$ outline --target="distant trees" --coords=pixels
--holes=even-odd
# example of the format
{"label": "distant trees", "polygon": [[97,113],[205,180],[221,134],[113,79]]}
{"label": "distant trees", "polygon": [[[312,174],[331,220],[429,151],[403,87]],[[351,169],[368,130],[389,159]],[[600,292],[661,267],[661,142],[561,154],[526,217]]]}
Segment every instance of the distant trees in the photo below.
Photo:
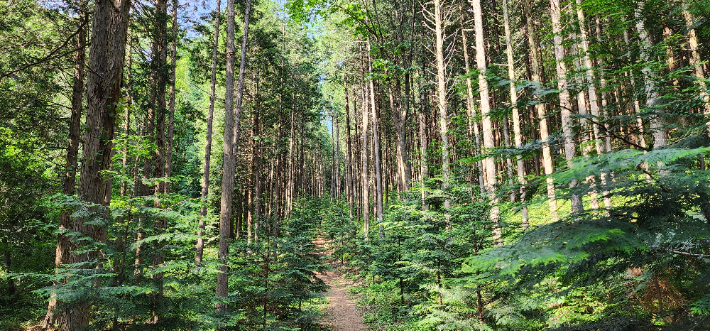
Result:
{"label": "distant trees", "polygon": [[[654,1],[621,4],[608,1],[504,1],[505,2],[377,1],[369,3],[326,1],[316,4],[291,3],[291,12],[295,18],[308,19],[310,6],[330,7],[329,19],[338,21],[326,29],[329,48],[349,51],[334,52],[329,60],[343,65],[332,69],[331,76],[344,74],[361,78],[351,87],[340,80],[328,80],[323,84],[330,90],[336,91],[332,104],[346,111],[346,117],[356,118],[361,110],[340,105],[361,103],[364,109],[355,130],[360,145],[352,146],[344,142],[353,140],[347,123],[346,133],[334,145],[348,156],[354,148],[361,157],[356,163],[346,156],[343,169],[357,169],[353,173],[360,192],[347,198],[353,202],[350,212],[362,222],[362,235],[372,241],[371,227],[382,226],[386,235],[374,243],[363,246],[362,256],[353,258],[354,265],[389,263],[395,268],[407,263],[417,264],[408,255],[393,262],[386,253],[396,239],[433,243],[440,230],[479,227],[472,236],[476,238],[476,247],[467,263],[477,264],[475,256],[495,244],[486,258],[514,249],[509,258],[535,262],[543,252],[526,259],[522,242],[535,245],[518,236],[541,238],[547,226],[614,218],[629,193],[635,170],[653,186],[653,178],[673,177],[664,165],[676,162],[654,153],[637,170],[619,169],[615,158],[638,163],[636,151],[687,149],[688,155],[703,154],[689,166],[690,173],[704,168],[707,141],[697,141],[700,128],[707,126],[703,66],[696,65],[709,50],[691,40],[696,33],[690,26],[706,31],[709,27],[692,19],[693,5]],[[466,285],[475,288],[474,298],[462,298],[495,305],[494,287],[502,278],[489,278]],[[473,213],[468,209],[485,200],[489,208],[486,217],[455,223]],[[376,268],[367,269],[388,285],[403,287],[400,294],[404,297],[406,285],[388,284],[391,273]],[[384,214],[377,212],[378,176],[383,176]],[[479,310],[481,321],[494,324],[497,314],[504,314],[493,307],[490,316]],[[458,325],[432,312],[428,316],[442,325]],[[429,289],[440,285],[422,280],[418,285]],[[463,202],[460,198],[462,190],[475,201]],[[342,166],[333,160],[332,171],[336,174]],[[410,176],[413,189],[401,183]],[[419,226],[427,228],[421,232],[407,232]],[[473,47],[475,59],[469,59],[469,47]],[[332,182],[331,189],[348,190]],[[451,222],[451,227],[439,227],[439,222]],[[362,59],[372,58],[371,70]],[[401,209],[412,213],[409,218],[400,214]],[[408,92],[400,94],[400,81]],[[547,205],[546,211],[537,207],[541,202]],[[451,307],[463,301],[452,300]],[[365,114],[377,114],[369,120]]]}
{"label": "distant trees", "polygon": [[[293,208],[303,208],[302,196],[327,194],[328,178],[322,165],[330,161],[330,147],[318,111],[317,73],[309,57],[292,56],[270,38],[276,30],[268,24],[257,26],[253,37],[248,33],[250,5],[244,16],[231,10],[232,45],[238,17],[244,18],[242,49],[225,53],[218,36],[225,24],[219,13],[203,27],[197,18],[196,35],[186,39],[178,15],[188,15],[181,8],[195,5],[163,0],[138,3],[140,10],[134,12],[131,1],[96,1],[90,9],[85,2],[67,2],[49,9],[30,0],[14,3],[4,10],[2,40],[8,47],[0,51],[0,84],[3,90],[3,114],[0,129],[2,200],[13,205],[0,213],[1,233],[33,233],[25,243],[0,234],[3,265],[2,289],[23,306],[43,304],[31,290],[41,289],[51,300],[40,328],[70,330],[82,328],[113,329],[136,323],[158,324],[166,328],[211,327],[213,319],[183,320],[175,317],[189,310],[200,316],[214,315],[214,309],[204,311],[204,306],[243,301],[237,309],[244,311],[261,307],[293,307],[295,302],[269,295],[251,302],[228,296],[226,273],[219,274],[223,282],[207,281],[201,270],[215,267],[204,260],[216,255],[224,272],[234,261],[229,258],[229,245],[239,247],[236,257],[253,254],[256,275],[264,263],[270,272],[262,282],[276,277],[288,283],[271,282],[268,287],[274,292],[297,283],[292,299],[305,300],[313,295],[302,291],[322,291],[312,272],[319,264],[298,265],[305,275],[281,274],[287,266],[270,260],[270,256],[289,249],[288,265],[303,263],[300,259],[311,259],[310,234],[300,237],[284,226],[291,224],[307,229],[317,224],[310,214],[294,223],[285,221]],[[218,83],[226,56],[241,59],[236,91],[237,114],[229,124],[219,111],[219,101],[233,97]],[[216,204],[215,196],[225,194],[228,209],[221,221],[219,248],[212,244],[215,233],[211,226]],[[212,145],[211,129],[224,130],[227,157],[214,157],[209,147],[203,156],[197,148]],[[302,28],[282,32],[283,45],[311,47]],[[50,265],[51,252],[38,242],[50,242],[53,224],[59,225],[55,265]],[[37,273],[50,268],[56,273],[33,282],[17,282],[21,273]],[[24,55],[20,35],[22,30],[42,46]],[[27,264],[15,262],[22,246],[36,256],[47,256]],[[200,290],[180,291],[178,300],[173,286],[195,282]],[[279,21],[273,12],[257,7],[258,19]],[[226,291],[218,301],[207,299],[201,289]],[[198,273],[187,272],[184,257],[195,256]],[[10,179],[23,180],[34,202],[15,192],[23,185]],[[202,136],[202,97],[205,105],[209,135]],[[25,320],[38,318],[3,308],[2,313]],[[211,92],[203,94],[202,69],[211,80]],[[209,50],[212,65],[201,67],[201,52]],[[285,323],[302,327],[313,321],[292,319]],[[216,171],[227,177],[225,181],[210,181]],[[175,300],[185,301],[187,310],[174,308]],[[262,317],[283,314],[285,309],[276,308]],[[240,124],[241,113],[255,120]],[[236,139],[243,128],[253,127],[244,134],[245,139]],[[48,278],[53,281],[53,287],[41,288]],[[200,238],[197,249],[186,247]],[[54,159],[62,159],[61,166],[51,166]],[[287,315],[309,314],[300,309]],[[234,115],[234,107],[228,106],[225,113]],[[279,159],[277,167],[268,162],[275,157]],[[198,168],[201,158],[206,160],[202,171]],[[218,322],[221,326],[244,322]],[[212,41],[203,49],[203,38]],[[283,97],[276,104],[274,95]],[[24,223],[5,221],[15,218]],[[35,224],[27,218],[43,221]]]}
{"label": "distant trees", "polygon": [[[389,106],[386,112],[377,111],[384,132],[393,132],[394,136],[378,135],[378,145],[394,146],[393,159],[382,158],[384,191],[388,191],[388,183],[396,183],[393,191],[406,192],[407,168],[401,165],[405,159],[410,163],[423,162],[425,155],[420,152],[417,160],[407,154],[424,146],[424,142],[408,138],[404,147],[401,132],[418,128],[418,121],[406,121],[411,105],[404,101],[421,97],[420,109],[436,105],[438,122],[435,129],[425,111],[425,143],[436,142],[440,148],[440,161],[426,163],[437,166],[444,192],[448,182],[460,175],[450,173],[461,158],[459,143],[465,139],[473,151],[483,147],[483,154],[472,161],[483,175],[473,182],[495,193],[502,183],[518,183],[520,209],[526,214],[525,195],[531,190],[523,187],[536,177],[528,174],[545,172],[551,219],[557,219],[559,187],[555,187],[554,172],[558,147],[562,148],[566,165],[559,170],[573,168],[577,155],[588,156],[592,150],[601,155],[627,143],[622,130],[636,130],[639,142],[650,132],[659,147],[667,145],[668,128],[660,101],[661,87],[657,86],[659,70],[651,65],[654,47],[644,24],[648,16],[642,2],[630,7],[620,5],[601,10],[589,1],[568,2],[550,1],[545,11],[534,1],[514,2],[510,11],[508,1],[500,8],[486,4],[480,10],[473,1],[460,17],[452,18],[446,3],[434,1],[426,4],[414,1],[393,4],[385,1],[351,7],[334,2],[332,7],[342,10],[356,40],[368,42],[375,66],[369,76],[374,85],[387,87],[367,94],[367,98],[375,97],[374,106]],[[602,172],[585,180],[593,185],[587,188],[575,188],[578,183],[574,179],[562,194],[569,199],[574,213],[582,213],[588,194],[593,208],[597,208],[596,193],[600,187],[606,208],[611,208],[610,174]],[[646,108],[628,118],[623,117],[625,100],[638,100],[638,91],[622,87],[624,79],[633,81],[640,76]],[[607,53],[601,51],[608,43],[600,38],[604,32],[617,41],[624,41],[623,33],[612,35],[616,26],[623,26],[622,31],[635,27],[637,42],[616,43]],[[513,124],[513,146],[526,150],[515,155],[517,171],[508,171],[513,165],[500,149],[505,149],[510,120]],[[419,79],[429,84],[425,90],[397,93],[402,73],[407,73],[405,83]],[[637,54],[646,65],[642,67],[611,60],[608,54]],[[468,43],[475,44],[477,85],[470,79],[468,63]],[[364,158],[359,176],[363,190],[369,186],[368,172],[376,175],[377,165],[372,169]],[[376,197],[376,189],[361,194],[359,216],[368,219],[369,193]],[[466,83],[466,94],[451,93],[450,82],[458,74]],[[613,11],[623,13],[632,20],[618,22],[601,20],[596,17]],[[550,47],[539,36],[542,26],[549,23],[553,30]],[[464,45],[459,49],[448,42],[453,30],[460,30]],[[507,76],[497,64],[490,71],[485,63],[503,57],[506,61]],[[468,124],[467,133],[459,137],[460,124],[453,119],[458,116],[466,117]],[[412,67],[404,66],[408,54],[421,54]],[[411,22],[412,40],[403,38],[402,28]],[[679,7],[661,5],[654,2],[654,6],[671,13]],[[307,16],[308,8],[295,6],[294,13]],[[609,69],[623,72],[622,76],[607,78]],[[345,70],[350,66],[357,73],[357,61],[345,61]],[[465,31],[476,30],[473,42],[468,41]],[[519,82],[517,72],[525,72],[523,79],[533,84]],[[395,16],[382,15],[381,8],[388,8]],[[422,168],[411,177],[425,178]],[[511,28],[511,21],[520,21],[520,29]],[[507,80],[507,90],[501,89],[498,81]],[[530,150],[527,144],[539,143],[537,151]],[[597,31],[597,39],[590,37],[590,27]],[[503,107],[501,100],[509,99],[509,107]],[[495,19],[502,9],[503,22]],[[362,95],[362,104],[373,103]],[[472,99],[475,92],[480,94],[477,103]],[[496,85],[486,87],[493,76]],[[497,216],[494,208],[491,221],[496,222]],[[372,155],[376,156],[380,148],[374,148]],[[408,8],[421,8],[408,13]],[[367,137],[367,129],[359,134]],[[692,32],[687,40],[692,44]],[[575,42],[572,48],[566,40]],[[467,113],[460,112],[464,105]],[[490,199],[497,200],[498,193]]]}

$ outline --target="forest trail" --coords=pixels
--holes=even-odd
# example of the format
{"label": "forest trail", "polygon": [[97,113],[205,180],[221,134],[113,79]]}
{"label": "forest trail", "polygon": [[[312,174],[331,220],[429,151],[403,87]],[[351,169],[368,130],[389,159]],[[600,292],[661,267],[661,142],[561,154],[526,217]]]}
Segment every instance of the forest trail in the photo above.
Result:
{"label": "forest trail", "polygon": [[[335,268],[336,261],[330,259],[327,263],[334,269],[320,274],[319,278],[323,280],[329,287],[326,297],[328,301],[326,325],[330,326],[336,331],[351,331],[368,330],[367,326],[364,324],[363,319],[356,307],[356,303],[350,298],[349,289],[353,286],[353,282],[346,278]],[[327,246],[328,242],[320,236],[312,242],[320,249],[323,249],[320,254],[329,258],[333,251]]]}

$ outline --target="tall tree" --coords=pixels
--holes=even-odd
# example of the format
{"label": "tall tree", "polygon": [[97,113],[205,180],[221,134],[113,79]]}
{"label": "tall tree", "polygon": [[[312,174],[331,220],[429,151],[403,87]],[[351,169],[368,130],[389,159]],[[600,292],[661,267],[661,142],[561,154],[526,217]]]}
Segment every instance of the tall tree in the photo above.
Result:
{"label": "tall tree", "polygon": [[[166,179],[172,176],[172,170],[174,142],[175,110],[176,85],[177,59],[178,22],[178,0],[172,0],[172,11],[171,15],[172,19],[172,33],[170,51],[171,56],[170,61],[170,67],[171,71],[170,84],[168,112],[169,117],[168,122],[166,142],[165,175]],[[163,193],[168,194],[170,190],[170,181],[165,181]]]}
{"label": "tall tree", "polygon": [[[78,14],[81,18],[78,34],[76,36],[76,44],[77,48],[74,59],[74,68],[72,89],[71,112],[69,131],[69,141],[67,149],[65,172],[62,181],[62,193],[66,195],[74,195],[75,191],[78,155],[80,140],[80,130],[83,105],[85,75],[86,25],[89,15],[83,11]],[[65,232],[72,229],[73,222],[70,211],[61,212],[55,259],[55,269],[57,273],[64,264],[71,263],[72,254],[75,244]],[[62,321],[60,314],[55,315],[58,307],[61,303],[56,297],[56,293],[53,291],[43,325],[44,328],[50,328],[56,324],[60,327],[67,327],[67,321]],[[55,287],[61,284],[55,283]]]}
{"label": "tall tree", "polygon": [[368,121],[369,116],[368,111],[367,90],[365,80],[365,66],[362,48],[360,44],[360,54],[361,78],[360,85],[362,105],[362,110],[361,114],[362,126],[361,162],[362,168],[361,173],[362,203],[363,233],[366,241],[369,235],[369,199],[368,195],[369,191],[368,169],[367,143]]}
{"label": "tall tree", "polygon": [[[607,152],[601,138],[599,126],[600,126],[601,114],[599,107],[597,90],[595,84],[593,67],[589,52],[589,46],[587,25],[582,4],[582,0],[576,0],[576,10],[580,33],[580,51],[582,52],[583,66],[587,87],[588,97],[591,114],[594,118],[592,123],[594,143],[598,156]],[[606,187],[608,179],[608,175],[605,171],[600,174],[601,183],[603,188],[603,198],[606,209],[612,207],[611,197]]]}
{"label": "tall tree", "polygon": [[205,152],[203,168],[203,173],[201,187],[201,217],[199,221],[198,237],[196,247],[196,256],[195,261],[198,266],[202,263],[204,246],[204,241],[203,237],[205,228],[204,217],[207,216],[207,198],[209,194],[210,167],[212,143],[212,135],[214,110],[216,95],[216,84],[217,62],[219,42],[219,37],[221,14],[221,0],[217,0],[215,11],[215,15],[214,32],[212,54],[209,105],[206,124]]}
{"label": "tall tree", "polygon": [[[513,42],[512,42],[510,22],[508,7],[508,0],[503,0],[503,5],[504,26],[506,45],[506,54],[508,71],[510,102],[512,108],[513,128],[515,147],[522,148],[522,137],[519,111],[517,105],[518,100],[517,91],[515,84],[516,77],[515,72],[515,62],[513,56]],[[528,212],[525,199],[525,190],[522,185],[526,185],[524,163],[521,156],[517,156],[517,176],[518,182],[521,186],[520,191],[520,199],[523,206],[521,210],[522,224],[523,230],[528,229]]]}
{"label": "tall tree", "polygon": [[[235,161],[240,125],[244,87],[244,79],[246,67],[246,59],[250,12],[251,8],[251,0],[246,0],[244,19],[244,26],[241,49],[241,57],[238,80],[236,107],[236,113],[232,119],[234,81],[234,0],[228,0],[227,63],[227,74],[225,104],[224,155],[220,217],[219,244],[218,257],[220,264],[217,280],[217,298],[226,298],[228,294],[228,277],[229,241],[233,202],[232,199],[234,191],[235,171]],[[226,307],[225,303],[218,303],[217,308],[223,312]]]}
{"label": "tall tree", "polygon": [[662,111],[658,106],[658,100],[659,96],[655,80],[655,75],[652,68],[649,64],[651,59],[650,48],[653,44],[651,37],[646,31],[644,19],[642,13],[645,6],[645,1],[640,1],[637,6],[635,12],[636,24],[635,26],[641,42],[640,47],[640,55],[644,65],[641,71],[644,79],[644,91],[646,95],[646,108],[644,111],[653,115],[650,118],[650,127],[654,142],[653,149],[661,148],[667,145],[667,134],[660,115]]}
{"label": "tall tree", "polygon": [[[491,117],[491,109],[489,99],[489,91],[487,77],[487,70],[485,48],[485,42],[483,38],[483,24],[481,3],[480,0],[472,0],[471,3],[473,7],[475,32],[476,54],[476,61],[478,72],[478,78],[482,119],[483,143],[483,147],[487,150],[492,150],[495,146],[493,136],[493,131]],[[493,157],[488,157],[484,158],[485,180],[485,187],[491,199],[490,219],[494,224],[494,233],[493,240],[498,242],[502,233],[499,225],[500,217],[500,211],[497,205],[498,200],[495,196],[495,187],[497,183],[495,163]]]}
{"label": "tall tree", "polygon": [[[88,75],[87,88],[87,99],[86,130],[83,137],[82,162],[79,185],[77,193],[82,201],[104,207],[90,207],[92,211],[105,219],[109,216],[107,208],[111,200],[111,177],[103,174],[111,165],[112,140],[117,116],[116,112],[121,98],[120,90],[123,73],[123,65],[125,58],[125,49],[131,0],[97,0],[94,5],[88,66],[91,70]],[[85,299],[71,305],[51,305],[44,323],[47,328],[55,327],[61,330],[76,330],[89,327],[92,303]],[[84,224],[90,220],[84,217],[72,218],[71,231],[80,233],[99,243],[106,242],[107,228],[103,225],[95,224]],[[71,263],[82,263],[98,257],[99,253],[95,251],[90,253],[82,254],[70,252],[67,260]]]}
{"label": "tall tree", "polygon": [[[375,174],[375,182],[376,212],[377,222],[381,224],[383,217],[383,197],[382,174],[382,165],[380,153],[380,142],[377,111],[375,96],[376,92],[374,86],[374,79],[369,79],[370,113],[372,122],[373,142],[373,146],[374,162],[373,166]],[[370,47],[370,41],[367,42],[368,58],[368,72],[372,74],[372,59],[370,55],[371,50]]]}
{"label": "tall tree", "polygon": [[[554,52],[557,76],[557,86],[559,93],[559,100],[561,119],[561,124],[563,132],[565,157],[567,161],[567,166],[571,168],[573,165],[573,160],[575,156],[576,145],[574,140],[573,123],[571,116],[571,106],[570,97],[567,80],[567,69],[565,61],[565,51],[563,43],[560,0],[550,0],[552,28],[553,35]],[[573,192],[570,197],[573,213],[578,213],[583,211],[583,206],[580,196]],[[570,184],[570,188],[574,188],[577,184],[575,179]]]}
{"label": "tall tree", "polygon": [[[553,161],[551,153],[550,142],[548,141],[549,133],[547,117],[544,103],[539,100],[539,96],[536,96],[537,101],[534,106],[539,122],[539,133],[542,144],[542,155],[544,172],[547,177],[546,181],[548,202],[551,220],[555,221],[558,219],[555,187],[554,180],[551,176],[554,170],[553,165]],[[528,45],[530,49],[530,53],[531,80],[536,83],[538,87],[542,87],[541,59],[536,32],[534,25],[534,21],[532,10],[533,0],[525,0],[524,5],[527,18],[526,27],[528,38]]]}
{"label": "tall tree", "polygon": [[354,181],[355,176],[352,165],[354,164],[353,153],[353,147],[350,130],[350,107],[347,77],[344,73],[343,78],[343,83],[345,102],[346,128],[345,131],[347,142],[346,167],[346,188],[348,192],[347,197],[349,208],[349,216],[352,217],[355,199],[355,195],[354,188],[355,188]]}
{"label": "tall tree", "polygon": [[[149,107],[153,107],[156,120],[155,131],[155,154],[153,176],[157,181],[154,190],[154,208],[161,208],[159,194],[163,192],[166,185],[163,177],[165,176],[166,144],[166,109],[167,63],[167,0],[155,0],[154,16],[155,15],[153,42],[152,43],[151,80],[153,84],[150,93]],[[159,303],[163,294],[163,273],[159,272],[153,275],[154,282],[158,290],[153,296],[152,308],[153,312],[153,322],[157,324],[158,316],[157,312]],[[159,268],[166,259],[159,248],[154,250],[153,261],[154,267]],[[155,228],[164,230],[167,226],[167,218],[160,217],[155,219]],[[153,135],[153,131],[147,134]]]}
{"label": "tall tree", "polygon": [[[480,146],[480,137],[478,125],[475,119],[477,115],[476,112],[476,107],[474,99],[472,79],[469,74],[470,72],[470,63],[468,49],[469,48],[466,33],[466,29],[461,28],[462,40],[463,58],[466,75],[466,99],[467,119],[469,140],[473,138],[474,145],[473,148],[475,154]],[[478,181],[481,192],[485,192],[485,187],[484,170],[482,161],[477,161],[478,171]],[[463,6],[460,5],[461,16],[459,24],[464,25],[464,13]]]}
{"label": "tall tree", "polygon": [[[442,190],[448,190],[450,183],[450,166],[449,149],[448,128],[447,75],[444,44],[446,39],[445,30],[445,0],[433,0],[434,9],[433,18],[435,37],[434,51],[436,56],[437,102],[439,121],[439,127],[441,138],[441,143],[442,179]],[[446,198],[444,202],[444,208],[448,210],[451,206],[450,198]]]}
{"label": "tall tree", "polygon": [[[689,10],[689,8],[682,8],[686,27],[688,29],[687,36],[689,48],[691,52],[691,56],[689,59],[689,63],[694,69],[696,77],[696,84],[700,87],[701,93],[700,95],[703,102],[704,113],[706,116],[710,116],[710,96],[706,90],[705,75],[699,51],[699,44],[695,29],[694,27],[695,23],[693,16]],[[708,133],[710,136],[710,119],[706,124],[708,128]],[[685,1],[682,1],[683,6],[685,7]]]}
{"label": "tall tree", "polygon": [[[227,36],[225,97],[223,163],[222,188],[220,208],[219,229],[219,238],[218,259],[220,264],[218,268],[216,295],[218,299],[225,300],[228,294],[228,279],[229,229],[232,207],[232,197],[234,188],[235,168],[235,159],[233,141],[234,132],[233,128],[234,124],[234,115],[233,111],[234,107],[234,65],[235,49],[234,45],[235,37],[235,9],[234,0],[227,0]],[[224,313],[226,310],[226,303],[222,302],[217,302],[217,311]]]}

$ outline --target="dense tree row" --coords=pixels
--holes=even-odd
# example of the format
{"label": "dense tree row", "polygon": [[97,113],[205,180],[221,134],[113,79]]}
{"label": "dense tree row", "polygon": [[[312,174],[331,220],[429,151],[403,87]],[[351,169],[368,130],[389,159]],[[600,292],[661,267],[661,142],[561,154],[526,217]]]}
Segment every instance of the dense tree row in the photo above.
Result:
{"label": "dense tree row", "polygon": [[710,150],[710,99],[706,80],[710,9],[705,1],[503,0],[314,1],[197,3],[162,0],[14,1],[0,4],[0,249],[3,253],[0,283],[0,328],[34,325],[36,329],[317,329],[316,296],[325,288],[314,272],[325,269],[311,241],[320,233],[330,236],[334,256],[357,271],[365,285],[359,288],[368,323],[378,329],[589,329],[700,328],[710,311],[708,249],[710,205],[706,159]]}
{"label": "dense tree row", "polygon": [[[563,155],[566,163],[557,168],[572,168],[575,157],[597,155],[626,148],[648,151],[667,146],[690,133],[676,128],[698,125],[693,132],[701,135],[707,112],[704,63],[700,60],[707,49],[699,48],[696,30],[704,31],[703,19],[693,19],[693,11],[702,12],[703,4],[667,3],[615,4],[596,1],[567,3],[563,9],[555,1],[548,4],[529,2],[490,4],[483,8],[474,3],[347,3],[293,4],[297,17],[307,18],[312,8],[329,7],[333,13],[327,19],[345,22],[347,28],[334,33],[350,33],[351,39],[334,41],[334,48],[350,48],[350,53],[333,55],[333,61],[342,61],[342,67],[332,68],[340,109],[334,118],[345,133],[340,153],[346,156],[330,176],[337,176],[341,167],[348,173],[334,179],[349,201],[361,206],[368,203],[356,189],[342,183],[349,174],[366,181],[369,175],[387,184],[385,188],[403,192],[432,174],[412,165],[421,158],[411,157],[436,142],[441,155],[427,159],[432,171],[440,172],[443,190],[451,179],[451,163],[473,163],[473,182],[490,192],[503,183],[526,184],[528,174],[551,175],[559,161],[553,155]],[[387,158],[377,161],[380,147],[371,152],[367,140],[376,137],[374,144],[385,144]],[[548,192],[551,214],[557,211],[554,183],[548,183]],[[580,194],[571,194],[574,213],[583,211]],[[351,154],[367,155],[356,167]],[[601,172],[601,184],[606,185],[609,174]],[[596,197],[591,197],[593,209],[599,208]],[[510,201],[519,200],[518,194],[511,191]],[[418,113],[424,113],[420,131]],[[356,134],[362,143],[353,147]],[[611,206],[605,192],[605,208]],[[475,57],[470,56],[469,48],[475,49]],[[543,30],[550,23],[554,31]],[[376,188],[370,192],[379,200]]]}
{"label": "dense tree row", "polygon": [[[291,2],[293,17],[303,20],[325,19],[331,38],[323,40],[332,48],[329,88],[339,109],[333,116],[336,149],[330,176],[332,198],[344,197],[365,241],[354,247],[343,243],[343,254],[369,276],[374,320],[389,326],[405,322],[401,329],[433,328],[456,329],[497,328],[525,329],[556,328],[584,324],[587,329],[607,329],[611,327],[648,328],[652,325],[675,325],[678,329],[701,322],[706,315],[706,223],[709,218],[706,160],[709,143],[708,101],[705,58],[710,50],[700,41],[708,32],[705,3],[673,1],[620,2],[600,1],[434,1]],[[328,230],[339,240],[356,240],[336,228]]]}
{"label": "dense tree row", "polygon": [[[40,314],[46,315],[36,328],[69,330],[147,328],[172,329],[243,325],[250,329],[312,325],[317,317],[309,306],[301,307],[324,288],[313,272],[323,268],[313,254],[315,216],[301,197],[327,193],[324,165],[328,164],[330,144],[322,118],[318,69],[312,65],[320,55],[304,27],[290,26],[276,3],[249,3],[235,8],[235,1],[209,8],[176,1],[70,1],[49,5],[27,0],[4,5],[2,71],[2,193],[4,204],[2,220],[3,284],[3,326],[12,327],[19,321],[36,322]],[[49,306],[41,303],[40,297],[49,298]],[[198,18],[197,12],[213,12]]]}

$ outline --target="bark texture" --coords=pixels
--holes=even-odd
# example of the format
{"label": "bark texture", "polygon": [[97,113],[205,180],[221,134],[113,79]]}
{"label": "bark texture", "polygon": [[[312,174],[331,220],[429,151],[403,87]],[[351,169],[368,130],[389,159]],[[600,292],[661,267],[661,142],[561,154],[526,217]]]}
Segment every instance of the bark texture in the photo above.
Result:
{"label": "bark texture", "polygon": [[[111,161],[112,141],[115,125],[117,105],[120,100],[120,89],[122,80],[129,11],[131,7],[131,0],[96,0],[91,33],[91,46],[88,65],[91,69],[87,83],[87,98],[86,131],[83,137],[83,159],[77,195],[83,201],[105,207],[91,207],[92,211],[108,219],[108,206],[111,199],[111,178],[102,173],[110,168]],[[56,327],[61,330],[75,330],[88,327],[90,319],[91,303],[88,299],[84,298],[67,306],[59,304],[51,305],[44,323],[46,328]],[[72,218],[70,231],[76,231],[98,242],[105,242],[107,234],[105,225],[84,225],[84,218]],[[68,261],[75,263],[98,257],[96,252],[79,255],[70,252]]]}
{"label": "bark texture", "polygon": [[196,247],[196,256],[195,261],[198,266],[202,263],[204,245],[204,231],[205,227],[204,218],[207,214],[207,198],[209,194],[210,169],[211,161],[212,139],[214,110],[216,95],[216,76],[218,56],[219,37],[221,14],[221,0],[217,0],[215,11],[215,19],[211,69],[210,96],[208,112],[206,124],[206,136],[202,183],[201,184],[201,197],[202,201],[201,214],[202,218],[199,221],[198,237]]}

